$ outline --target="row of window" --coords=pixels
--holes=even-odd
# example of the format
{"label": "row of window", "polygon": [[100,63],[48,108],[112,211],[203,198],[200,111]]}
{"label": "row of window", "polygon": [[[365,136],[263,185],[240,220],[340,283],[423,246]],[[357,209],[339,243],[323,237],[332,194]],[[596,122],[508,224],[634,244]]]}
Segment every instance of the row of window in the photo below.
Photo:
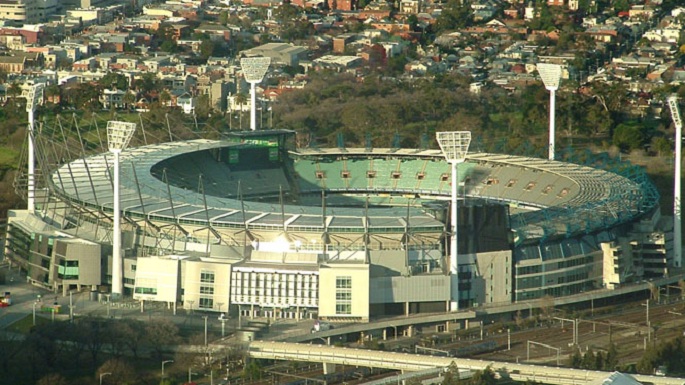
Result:
{"label": "row of window", "polygon": [[336,304],[335,306],[337,315],[352,315],[352,280],[351,276],[340,276],[336,278],[335,284],[336,292]]}
{"label": "row of window", "polygon": [[[322,179],[326,179],[327,175],[325,171],[315,171],[315,178],[320,180]],[[349,171],[341,171],[340,175],[341,179],[351,179],[353,174]],[[390,173],[390,179],[399,179],[402,177],[402,173],[399,171],[394,171]],[[372,170],[366,172],[366,179],[373,179],[377,177],[377,172]],[[440,181],[445,182],[449,181],[450,174],[446,173],[440,174]],[[419,172],[414,176],[418,180],[423,180],[427,177],[425,172]]]}

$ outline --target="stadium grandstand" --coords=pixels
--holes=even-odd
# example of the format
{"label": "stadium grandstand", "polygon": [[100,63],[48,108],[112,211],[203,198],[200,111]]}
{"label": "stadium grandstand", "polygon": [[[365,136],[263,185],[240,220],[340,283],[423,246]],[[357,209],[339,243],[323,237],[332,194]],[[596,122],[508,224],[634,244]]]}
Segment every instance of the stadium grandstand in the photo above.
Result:
{"label": "stadium grandstand", "polygon": [[[569,154],[565,161],[551,161],[534,157],[482,152],[475,143],[459,168],[459,181],[451,181],[450,166],[438,149],[371,148],[296,148],[295,132],[282,130],[212,133],[213,139],[175,139],[153,143],[151,134],[140,128],[120,159],[124,292],[135,299],[162,302],[185,308],[275,318],[315,318],[332,321],[363,322],[377,316],[447,311],[450,301],[457,301],[460,308],[503,305],[548,296],[558,297],[601,289],[611,289],[670,273],[672,253],[670,221],[660,216],[658,192],[639,167],[588,154]],[[16,210],[10,212],[5,250],[12,263],[21,267],[31,282],[62,293],[74,289],[108,293],[112,282],[113,197],[112,156],[98,130],[75,127],[76,135],[65,135],[63,127],[45,127],[35,141],[39,170],[35,212]],[[452,182],[458,184],[458,280],[451,280],[449,257],[449,203]],[[25,172],[17,179],[17,186],[26,189]],[[458,298],[452,298],[451,288],[458,284]]]}

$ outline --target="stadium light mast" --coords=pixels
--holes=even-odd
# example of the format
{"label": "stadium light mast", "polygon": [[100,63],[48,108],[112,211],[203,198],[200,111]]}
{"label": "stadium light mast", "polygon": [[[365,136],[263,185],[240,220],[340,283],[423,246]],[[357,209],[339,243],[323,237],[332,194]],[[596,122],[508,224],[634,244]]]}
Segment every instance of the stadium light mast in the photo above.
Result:
{"label": "stadium light mast", "polygon": [[114,221],[113,236],[112,280],[112,287],[111,292],[113,297],[120,297],[123,292],[123,259],[121,253],[121,224],[120,199],[119,194],[120,190],[119,177],[119,158],[120,154],[128,145],[136,128],[136,124],[127,122],[115,121],[108,121],[107,128],[107,135],[109,151],[114,154],[113,207],[113,217]]}
{"label": "stadium light mast", "polygon": [[251,97],[250,124],[250,129],[254,131],[257,129],[256,124],[256,85],[262,81],[269,67],[271,61],[271,57],[251,57],[249,58],[242,58],[240,62],[243,73],[246,81],[250,83],[251,89],[250,93]]}
{"label": "stadium light mast", "polygon": [[27,97],[26,110],[28,114],[28,120],[29,124],[28,129],[28,175],[27,198],[27,208],[28,212],[33,213],[35,210],[35,142],[34,134],[35,124],[35,111],[38,104],[42,101],[44,88],[46,86],[42,83],[38,83],[31,86]]}
{"label": "stadium light mast", "polygon": [[451,166],[451,211],[450,230],[451,234],[450,245],[450,261],[451,287],[451,297],[450,310],[454,311],[458,310],[459,291],[458,286],[458,255],[457,248],[458,242],[457,219],[458,170],[458,164],[463,163],[465,159],[471,139],[471,133],[468,131],[455,131],[451,132],[437,132],[437,140],[444,157]]}
{"label": "stadium light mast", "polygon": [[549,131],[549,160],[555,160],[555,102],[556,90],[558,89],[562,73],[562,68],[560,65],[545,63],[538,63],[537,68],[545,87],[550,93]]}
{"label": "stadium light mast", "polygon": [[682,267],[682,227],[681,223],[682,219],[681,214],[681,178],[682,144],[682,122],[678,106],[678,100],[677,96],[673,95],[667,98],[668,103],[676,130],[675,137],[675,155],[674,188],[674,212],[674,254],[673,258],[675,267]]}

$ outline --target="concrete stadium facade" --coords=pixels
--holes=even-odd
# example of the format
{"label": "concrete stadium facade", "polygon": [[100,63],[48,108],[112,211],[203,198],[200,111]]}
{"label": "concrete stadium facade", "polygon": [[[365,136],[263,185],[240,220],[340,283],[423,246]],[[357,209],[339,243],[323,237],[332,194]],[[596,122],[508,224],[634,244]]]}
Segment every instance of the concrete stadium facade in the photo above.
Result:
{"label": "concrete stadium facade", "polygon": [[[459,169],[459,212],[458,280],[450,279],[447,216],[451,182],[450,167],[438,150],[353,148],[295,149],[293,133],[285,131],[238,133],[223,140],[198,139],[134,147],[121,153],[121,206],[123,214],[124,287],[127,294],[138,300],[158,301],[185,308],[275,318],[313,318],[344,322],[364,322],[376,316],[446,311],[454,299],[463,308],[512,304],[517,301],[570,295],[600,289],[612,289],[648,278],[668,275],[671,268],[671,234],[668,220],[660,216],[657,190],[638,168],[626,166],[616,171],[536,158],[471,152]],[[27,272],[27,279],[59,292],[78,288],[107,293],[112,277],[112,157],[106,152],[50,163],[43,157],[43,188],[34,214],[21,209],[10,213],[5,255]],[[451,284],[459,284],[459,298],[451,298]]]}

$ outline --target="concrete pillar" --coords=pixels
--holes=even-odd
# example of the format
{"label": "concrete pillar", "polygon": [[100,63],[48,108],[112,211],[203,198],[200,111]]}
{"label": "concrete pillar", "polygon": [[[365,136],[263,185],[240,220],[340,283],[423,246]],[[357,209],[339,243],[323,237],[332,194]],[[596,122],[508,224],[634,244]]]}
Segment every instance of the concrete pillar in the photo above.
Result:
{"label": "concrete pillar", "polygon": [[384,341],[387,340],[387,329],[383,329],[382,334],[382,338]]}
{"label": "concrete pillar", "polygon": [[405,316],[409,316],[409,302],[405,302]]}
{"label": "concrete pillar", "polygon": [[323,363],[323,370],[324,374],[330,374],[335,373],[336,369],[336,365],[331,363]]}
{"label": "concrete pillar", "polygon": [[451,331],[450,329],[451,323],[450,321],[446,321],[445,326],[445,332],[449,332]]}
{"label": "concrete pillar", "polygon": [[407,325],[406,332],[407,330],[407,337],[413,337],[414,331],[414,326],[412,325]]}
{"label": "concrete pillar", "polygon": [[464,329],[468,330],[469,328],[469,321],[470,320],[466,319],[464,321]]}

